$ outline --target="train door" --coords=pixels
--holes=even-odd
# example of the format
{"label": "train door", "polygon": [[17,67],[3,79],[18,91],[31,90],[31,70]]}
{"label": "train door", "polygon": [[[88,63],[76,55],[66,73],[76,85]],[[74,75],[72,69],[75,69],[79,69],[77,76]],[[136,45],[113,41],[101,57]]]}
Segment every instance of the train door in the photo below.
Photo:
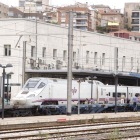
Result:
{"label": "train door", "polygon": [[51,83],[53,82],[49,83],[49,99],[51,100],[53,97],[53,83]]}

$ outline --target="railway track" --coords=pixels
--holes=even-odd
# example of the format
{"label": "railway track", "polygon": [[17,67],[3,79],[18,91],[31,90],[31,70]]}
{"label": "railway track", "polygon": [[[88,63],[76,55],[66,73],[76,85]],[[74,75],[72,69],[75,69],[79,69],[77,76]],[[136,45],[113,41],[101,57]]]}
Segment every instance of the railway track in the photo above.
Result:
{"label": "railway track", "polygon": [[[109,137],[114,137],[127,138],[140,137],[139,130],[140,132],[140,122],[138,121],[136,122],[131,121],[127,122],[119,122],[105,123],[87,124],[64,126],[45,127],[20,129],[21,130],[12,130],[0,131],[0,137],[2,140],[17,139],[40,139],[47,139],[54,140],[71,138],[72,139],[78,139],[82,140],[87,139],[87,140],[94,139],[106,140],[111,138]],[[131,133],[134,132],[136,133]],[[136,131],[137,129],[137,133]]]}

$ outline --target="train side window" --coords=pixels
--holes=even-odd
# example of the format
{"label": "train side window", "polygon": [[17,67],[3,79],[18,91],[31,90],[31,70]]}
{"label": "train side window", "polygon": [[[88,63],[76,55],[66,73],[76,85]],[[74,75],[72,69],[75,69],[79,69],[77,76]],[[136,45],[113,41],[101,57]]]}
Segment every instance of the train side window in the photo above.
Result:
{"label": "train side window", "polygon": [[103,95],[103,89],[101,89],[101,95]]}
{"label": "train side window", "polygon": [[39,86],[37,87],[39,88],[43,88],[45,85],[45,83],[41,82]]}
{"label": "train side window", "polygon": [[118,93],[118,97],[121,97],[121,93]]}
{"label": "train side window", "polygon": [[109,95],[110,97],[110,93],[109,91]]}

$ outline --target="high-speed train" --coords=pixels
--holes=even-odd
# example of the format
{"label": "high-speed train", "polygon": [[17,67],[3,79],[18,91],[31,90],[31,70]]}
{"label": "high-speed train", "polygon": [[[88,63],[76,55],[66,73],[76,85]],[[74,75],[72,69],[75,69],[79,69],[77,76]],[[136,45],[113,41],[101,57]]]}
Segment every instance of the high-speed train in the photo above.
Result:
{"label": "high-speed train", "polygon": [[[16,96],[11,99],[13,105],[47,105],[56,104],[54,105],[61,104],[66,104],[67,102],[67,80],[65,79],[42,78],[41,78],[32,78],[28,79],[24,86],[21,90]],[[94,80],[93,83],[93,94],[92,96],[96,103],[104,103],[105,97],[107,93],[109,97],[109,103],[114,103],[115,101],[115,86],[113,85],[105,85],[99,81]],[[135,95],[135,93],[140,93],[140,87],[122,86],[118,86],[117,89],[118,95],[117,93],[118,98],[117,96],[118,103],[119,103],[121,99],[120,98],[122,94],[124,94],[126,98],[130,100],[130,102]],[[85,101],[87,97],[89,100],[91,97],[91,81],[87,80],[85,82],[81,82],[80,85],[80,101],[81,103]],[[79,83],[75,80],[73,80],[72,83],[72,104],[77,104],[78,102],[79,87]],[[127,90],[128,88],[128,92],[127,94]]]}

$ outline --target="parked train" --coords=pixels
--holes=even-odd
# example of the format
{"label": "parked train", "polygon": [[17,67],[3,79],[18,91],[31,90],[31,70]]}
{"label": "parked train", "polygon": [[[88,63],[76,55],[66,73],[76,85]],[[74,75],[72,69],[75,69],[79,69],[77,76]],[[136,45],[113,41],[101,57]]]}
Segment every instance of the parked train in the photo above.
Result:
{"label": "parked train", "polygon": [[[14,97],[11,100],[11,102],[15,105],[49,105],[53,104],[55,105],[66,104],[67,102],[67,80],[65,79],[42,78],[31,78],[29,79],[28,79],[21,91]],[[104,85],[102,82],[94,80],[93,83],[93,94],[92,96],[95,101],[99,104],[104,102],[106,94],[108,94],[109,98],[109,103],[114,103],[115,101],[115,86],[113,85]],[[118,86],[117,89],[118,95],[117,93],[118,99],[117,97],[118,103],[119,103],[121,99],[120,98],[122,94],[125,94],[125,97],[131,101],[132,101],[132,99],[135,95],[135,93],[140,93],[140,87],[122,86]],[[85,82],[81,82],[80,87],[80,101],[81,103],[85,101],[86,98],[90,99],[91,97],[91,81],[87,80]],[[72,104],[77,104],[78,100],[79,88],[79,83],[75,80],[73,80],[72,83]],[[128,94],[127,92],[128,89]]]}

